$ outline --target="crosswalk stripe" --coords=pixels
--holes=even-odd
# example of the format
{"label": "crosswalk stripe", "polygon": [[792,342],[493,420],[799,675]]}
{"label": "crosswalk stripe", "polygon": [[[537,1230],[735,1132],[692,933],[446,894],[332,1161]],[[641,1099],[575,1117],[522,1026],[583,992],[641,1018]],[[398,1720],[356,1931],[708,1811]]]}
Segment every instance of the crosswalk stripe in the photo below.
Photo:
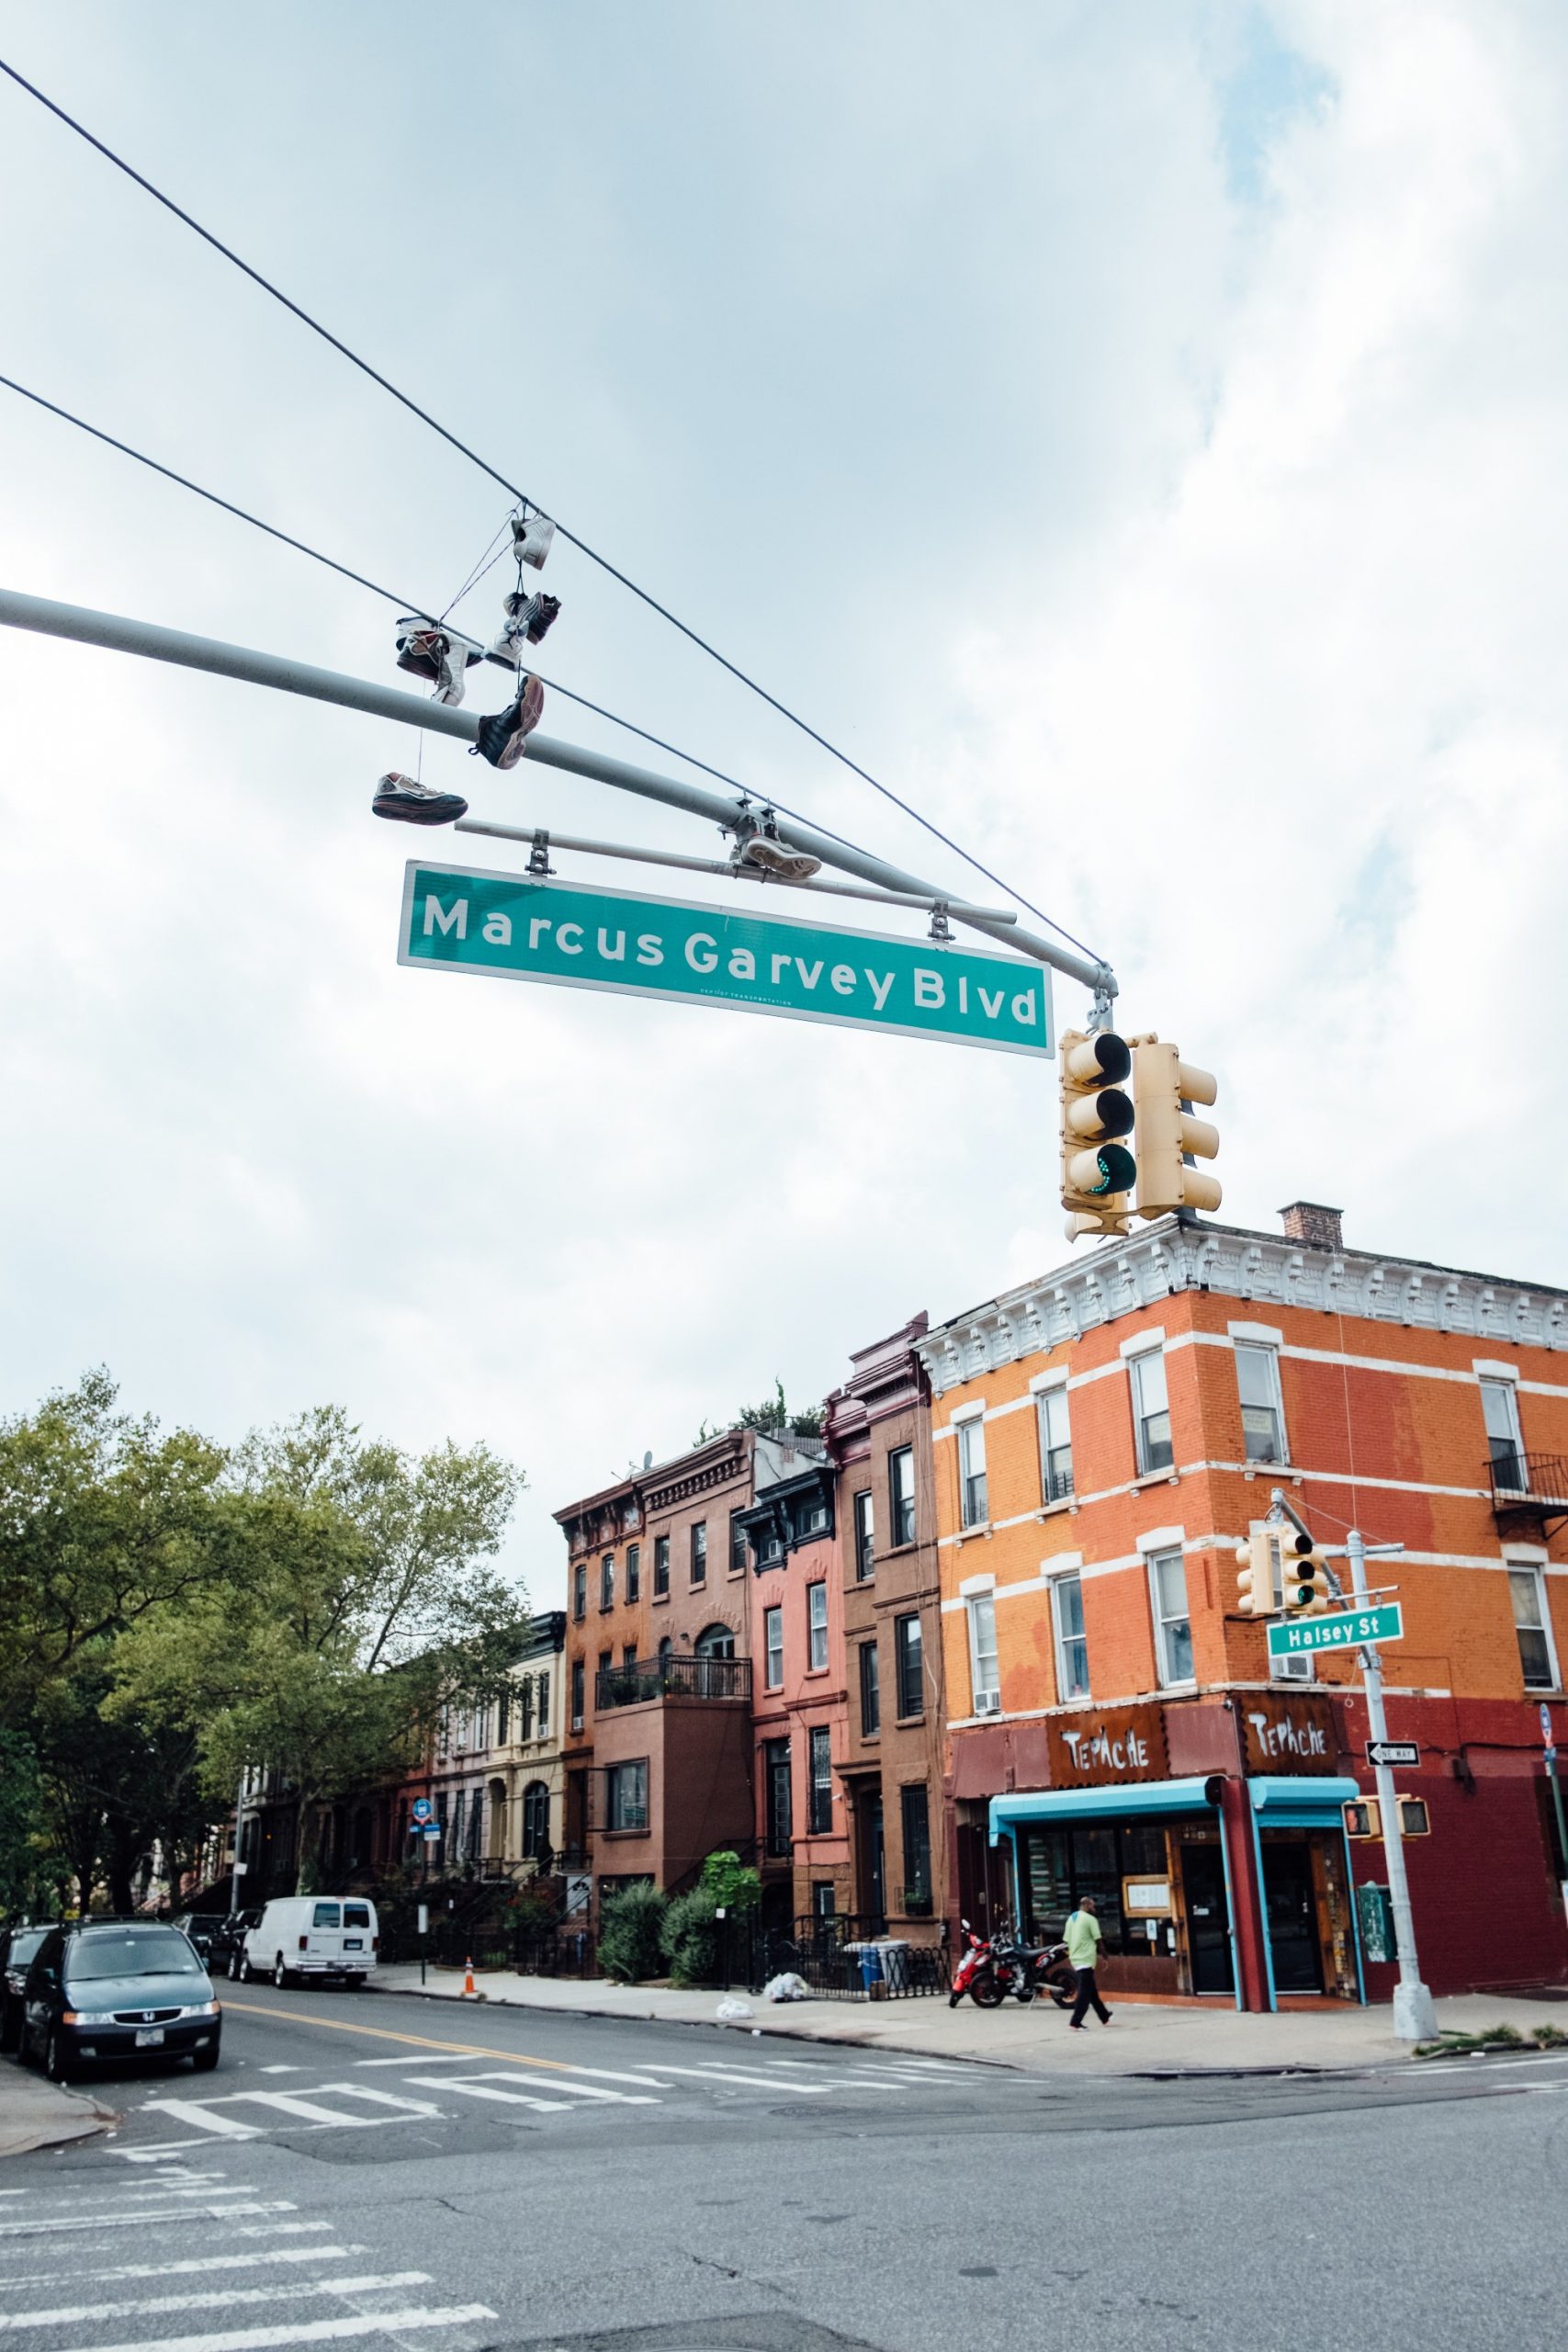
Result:
{"label": "crosswalk stripe", "polygon": [[362,2086],[344,2082],[336,2082],[314,2086],[321,2096],[340,2095],[395,2109],[411,2116],[427,2118],[440,2111],[427,2101],[414,2101],[380,2091],[371,2086]]}
{"label": "crosswalk stripe", "polygon": [[202,2309],[246,2307],[313,2300],[330,2294],[345,2295],[432,2284],[431,2275],[418,2270],[257,2288],[219,2288],[209,2290],[92,2304],[67,2306],[0,2316],[0,2330],[53,2327]]}
{"label": "crosswalk stripe", "polygon": [[[163,2338],[157,2352],[270,2352],[270,2347],[338,2340],[363,2335],[451,2327],[496,2318],[496,2312],[479,2302],[435,2309],[418,2307],[382,2313],[339,2318],[296,2326],[264,2327]],[[81,2352],[149,2352],[145,2341],[81,2347]]]}
{"label": "crosswalk stripe", "polygon": [[156,2112],[167,2114],[177,2123],[190,2125],[217,2135],[247,2138],[254,2135],[254,2127],[216,2112],[212,2107],[193,2101],[168,2098],[145,2101],[141,2112]]}
{"label": "crosswalk stripe", "polygon": [[129,2228],[145,2229],[152,2223],[164,2224],[211,2220],[228,2222],[239,2216],[294,2211],[298,2209],[288,2200],[256,2200],[224,2206],[187,2207],[152,2213],[143,2211],[103,2213],[79,2219],[59,2218],[0,2222],[0,2239],[17,2239],[32,2236]]}
{"label": "crosswalk stripe", "polygon": [[[552,2093],[561,2093],[584,2099],[615,2103],[649,2105],[661,2103],[656,2098],[616,2091],[563,2077],[552,2079],[550,2086]],[[463,2082],[505,2081],[515,2078],[499,2075],[472,2075],[447,2082],[444,2086],[449,2089],[460,2089]]]}
{"label": "crosswalk stripe", "polygon": [[[364,2255],[368,2249],[361,2244],[311,2247],[280,2247],[265,2252],[213,2256],[163,2262],[124,2264],[94,2270],[73,2269],[28,2274],[6,2274],[5,2281],[7,2290],[70,2281],[79,2285],[209,2273],[220,2270],[269,2267],[278,2265],[329,2261]],[[320,2222],[304,2226],[324,2230],[329,2224]]]}
{"label": "crosswalk stripe", "polygon": [[557,2099],[547,2099],[513,2091],[498,2089],[483,2084],[457,2080],[446,2080],[424,2086],[471,2098],[499,2103],[520,2105],[539,2111],[571,2112],[569,2102]]}
{"label": "crosswalk stripe", "polygon": [[[378,2120],[347,2115],[339,2110],[325,2107],[297,2094],[265,2092],[250,2092],[235,2095],[241,2098],[300,2120],[344,2128],[355,2128]],[[427,2114],[435,2111],[426,2107],[422,2111]]]}
{"label": "crosswalk stripe", "polygon": [[667,2065],[661,2070],[670,2074],[696,2077],[701,2080],[739,2083],[801,2096],[830,2096],[830,2086],[798,2083],[777,2076],[720,2065],[689,2066]]}

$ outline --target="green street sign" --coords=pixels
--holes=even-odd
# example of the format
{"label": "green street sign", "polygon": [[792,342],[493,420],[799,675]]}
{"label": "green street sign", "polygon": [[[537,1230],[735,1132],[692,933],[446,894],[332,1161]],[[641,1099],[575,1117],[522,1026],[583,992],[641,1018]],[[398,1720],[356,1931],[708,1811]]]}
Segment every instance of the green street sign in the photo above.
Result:
{"label": "green street sign", "polygon": [[1269,1623],[1267,1629],[1268,1655],[1272,1659],[1315,1651],[1400,1641],[1404,1635],[1401,1604],[1395,1602],[1357,1610],[1337,1610],[1301,1619]]}
{"label": "green street sign", "polygon": [[406,869],[398,961],[406,966],[646,996],[671,1001],[719,1004],[774,1015],[1039,1056],[1054,1052],[1048,969],[1004,954],[829,927],[798,918],[766,916],[511,873],[477,872],[411,861]]}

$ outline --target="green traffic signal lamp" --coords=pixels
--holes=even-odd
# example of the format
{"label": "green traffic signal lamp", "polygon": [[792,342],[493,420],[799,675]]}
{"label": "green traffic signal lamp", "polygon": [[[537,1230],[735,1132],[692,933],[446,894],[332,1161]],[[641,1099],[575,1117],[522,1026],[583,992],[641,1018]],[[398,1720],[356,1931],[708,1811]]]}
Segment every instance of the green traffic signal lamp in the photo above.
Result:
{"label": "green traffic signal lamp", "polygon": [[1061,1195],[1063,1205],[1072,1213],[1067,1228],[1071,1238],[1086,1233],[1124,1234],[1129,1231],[1130,1194],[1138,1175],[1134,1156],[1119,1138],[1132,1135],[1136,1118],[1132,1096],[1122,1089],[1133,1069],[1128,1043],[1111,1031],[1088,1034],[1066,1032],[1060,1040],[1061,1148]]}

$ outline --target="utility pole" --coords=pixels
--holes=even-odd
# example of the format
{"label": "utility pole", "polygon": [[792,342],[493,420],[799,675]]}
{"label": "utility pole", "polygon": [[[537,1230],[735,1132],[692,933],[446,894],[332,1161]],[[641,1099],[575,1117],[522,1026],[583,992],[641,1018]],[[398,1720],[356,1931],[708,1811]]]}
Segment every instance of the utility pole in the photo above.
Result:
{"label": "utility pole", "polygon": [[[1414,1922],[1405,1870],[1398,1802],[1392,1767],[1381,1762],[1373,1765],[1387,1863],[1400,1977],[1393,1997],[1393,2029],[1400,2038],[1414,2041],[1438,2039],[1438,2027],[1432,1994],[1420,1979]],[[1371,1739],[1381,1747],[1387,1739],[1381,1661],[1377,1648],[1369,1645],[1359,1652],[1364,1679]],[[1370,1598],[1366,1572],[1366,1547],[1359,1529],[1348,1530],[1347,1549],[1354,1600],[1359,1606],[1367,1606]]]}

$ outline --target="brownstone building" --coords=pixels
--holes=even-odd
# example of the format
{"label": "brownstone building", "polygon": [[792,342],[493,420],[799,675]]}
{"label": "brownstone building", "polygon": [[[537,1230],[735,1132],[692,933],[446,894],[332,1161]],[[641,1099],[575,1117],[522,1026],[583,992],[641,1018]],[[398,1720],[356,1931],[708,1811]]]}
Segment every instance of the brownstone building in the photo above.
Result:
{"label": "brownstone building", "polygon": [[837,1511],[847,1704],[843,1752],[836,1766],[847,1797],[852,1906],[872,1928],[934,1941],[947,1911],[947,1841],[942,1834],[945,1723],[939,1569],[929,1388],[916,1346],[929,1329],[923,1312],[892,1335],[852,1355],[851,1378],[828,1399],[826,1430],[837,1474]]}

